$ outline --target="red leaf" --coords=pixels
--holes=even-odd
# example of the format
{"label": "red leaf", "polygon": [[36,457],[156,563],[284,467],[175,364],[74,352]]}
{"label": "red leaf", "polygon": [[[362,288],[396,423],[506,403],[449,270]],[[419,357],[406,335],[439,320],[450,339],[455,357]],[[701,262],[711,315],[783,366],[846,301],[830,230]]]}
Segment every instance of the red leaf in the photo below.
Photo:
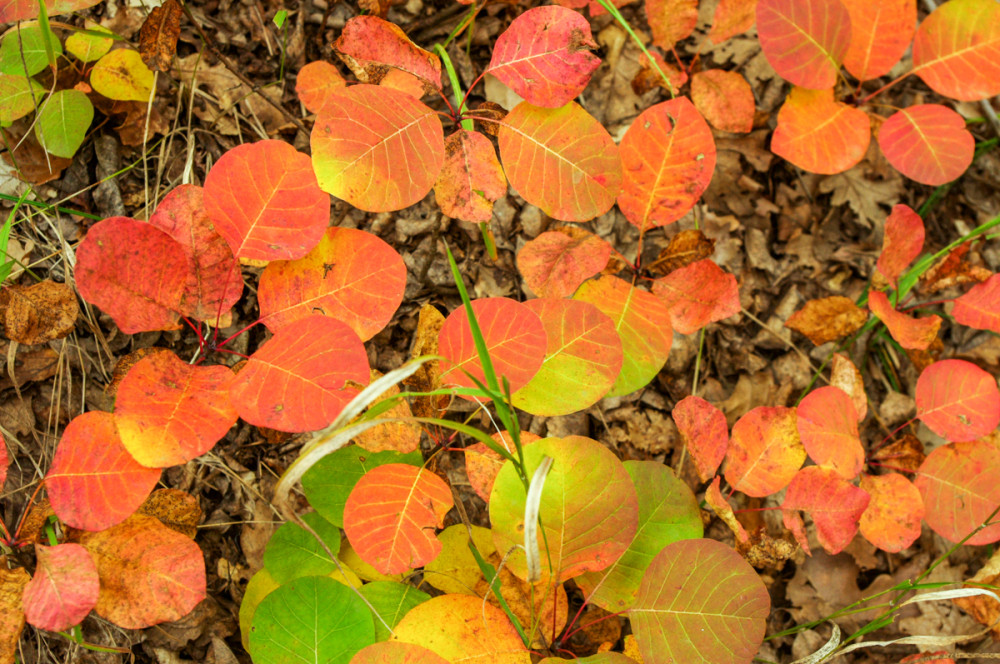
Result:
{"label": "red leaf", "polygon": [[434,534],[434,528],[442,528],[444,516],[453,506],[452,492],[445,482],[429,471],[406,464],[387,464],[369,470],[357,483],[348,498],[344,512],[344,530],[355,552],[366,562],[383,574],[405,573],[434,559],[443,547]]}
{"label": "red leaf", "polygon": [[[0,0],[0,24],[9,23],[36,18],[39,14],[39,0]],[[99,4],[99,0],[46,0],[47,15],[53,16],[75,12]]]}
{"label": "red leaf", "polygon": [[[997,482],[996,469],[1000,467],[1000,448],[985,440],[954,442],[938,447],[930,453],[921,465],[914,483],[921,494],[926,511],[925,519],[933,531],[955,544],[978,529],[1000,504],[1000,482]],[[968,545],[985,545],[1000,540],[1000,524],[994,523],[964,542]]]}
{"label": "red leaf", "polygon": [[817,90],[833,87],[837,82],[837,75],[851,40],[851,16],[840,0],[759,0],[757,7],[757,26],[760,44],[767,59],[778,74],[796,86]]}
{"label": "red leaf", "polygon": [[460,129],[448,137],[445,142],[445,161],[434,187],[436,200],[444,215],[470,222],[482,222],[491,220],[494,202],[507,194],[507,181],[492,144],[488,138],[479,132]]}
{"label": "red leaf", "polygon": [[334,65],[325,61],[314,61],[308,63],[299,70],[296,80],[295,91],[302,103],[311,113],[319,113],[322,108],[331,96],[342,91],[346,85],[346,81]]}
{"label": "red leaf", "polygon": [[714,13],[711,30],[708,36],[715,45],[720,44],[735,35],[749,30],[755,24],[757,0],[719,0]]}
{"label": "red leaf", "polygon": [[853,479],[861,470],[864,464],[865,455],[859,435],[857,414],[849,396],[838,387],[826,386],[814,390],[801,400],[797,408],[797,426],[802,443],[807,453],[817,464],[829,468],[847,480]]}
{"label": "red leaf", "polygon": [[646,0],[646,12],[653,38],[653,44],[666,50],[671,49],[678,42],[688,37],[693,31],[697,23],[698,13],[698,0]]}
{"label": "red leaf", "polygon": [[1000,6],[993,0],[952,0],[942,4],[920,24],[913,42],[913,71],[930,87],[941,95],[964,101],[974,101],[1000,94]]}
{"label": "red leaf", "polygon": [[548,231],[527,242],[517,254],[517,266],[527,286],[539,297],[570,297],[583,282],[605,268],[614,248],[606,241],[588,231],[574,227],[566,227],[553,231]]}
{"label": "red leaf", "polygon": [[367,354],[360,339],[345,323],[319,314],[314,314],[278,329],[271,338],[253,354],[231,384],[230,396],[241,418],[252,424],[282,431],[299,432],[317,430],[330,424],[345,406],[357,393],[357,389],[344,386],[348,380],[363,385],[368,384],[370,375]]}
{"label": "red leaf", "polygon": [[866,113],[857,108],[833,100],[833,88],[814,90],[797,87],[792,89],[778,114],[778,123],[772,138],[771,149],[775,154],[808,171],[821,174],[833,174],[845,171],[859,163],[866,153],[870,140],[870,121]]}
{"label": "red leaf", "polygon": [[878,134],[878,143],[883,153],[891,165],[907,177],[921,183],[936,186],[950,182],[961,176],[972,163],[975,150],[975,140],[966,127],[964,118],[949,108],[936,104],[923,104],[906,108],[896,112],[883,123]]}
{"label": "red leaf", "polygon": [[78,247],[75,274],[78,289],[83,299],[99,307],[111,316],[123,333],[132,334],[147,331],[176,329],[180,327],[178,313],[187,280],[193,269],[182,246],[171,237],[147,223],[124,217],[112,217],[94,224]]}
{"label": "red leaf", "polygon": [[[508,298],[480,298],[471,303],[498,379],[507,378],[512,393],[527,383],[539,369],[544,358],[547,344],[544,327],[538,315],[519,302]],[[441,364],[441,384],[475,387],[466,372],[485,384],[485,376],[476,349],[465,308],[460,306],[449,315],[440,331],[438,344],[439,354],[445,358]]]}
{"label": "red leaf", "polygon": [[883,244],[876,268],[887,280],[893,288],[897,288],[897,280],[904,270],[921,253],[925,235],[924,225],[920,216],[906,205],[898,204],[892,210],[885,223]]}
{"label": "red leaf", "polygon": [[1000,334],[1000,274],[995,274],[986,281],[976,285],[967,292],[955,300],[952,314],[956,322],[977,329],[990,330]]}
{"label": "red leaf", "polygon": [[321,188],[356,207],[373,212],[398,210],[418,202],[430,191],[444,164],[444,140],[441,122],[436,113],[413,97],[403,92],[373,85],[354,85],[336,95],[336,103],[327,104],[320,113],[311,133],[312,163]]}
{"label": "red leaf", "polygon": [[169,351],[146,356],[131,368],[118,387],[115,405],[115,415],[122,444],[140,465],[156,468],[182,464],[207,452],[225,435],[238,419],[236,410],[230,402],[229,390],[235,374],[226,366],[197,366],[186,363]]}
{"label": "red leaf", "polygon": [[677,403],[672,412],[672,417],[678,428],[681,438],[693,459],[700,479],[705,482],[714,475],[725,456],[729,442],[729,434],[725,415],[716,407],[700,397],[689,396]]}
{"label": "red leaf", "polygon": [[796,427],[796,409],[781,407],[758,407],[749,411],[734,424],[726,456],[725,477],[733,488],[754,497],[763,497],[775,493],[786,486],[796,474],[807,456]]}
{"label": "red leaf", "polygon": [[496,40],[491,61],[487,71],[493,75],[532,105],[553,108],[561,107],[579,95],[589,82],[594,70],[600,65],[600,59],[591,53],[589,49],[597,49],[588,21],[572,10],[557,6],[544,6],[530,9],[520,14]]}
{"label": "red leaf", "polygon": [[710,323],[724,319],[740,312],[739,292],[735,277],[721,269],[711,259],[704,259],[677,270],[653,282],[653,293],[667,304],[674,329],[683,334],[692,334]]}
{"label": "red leaf", "polygon": [[869,293],[868,305],[873,314],[885,324],[893,338],[905,349],[926,350],[936,338],[941,324],[941,318],[935,315],[917,319],[911,317],[894,309],[885,293],[872,289]]}
{"label": "red leaf", "polygon": [[99,411],[90,411],[77,416],[68,424],[58,445],[49,471],[45,478],[45,484],[52,507],[57,516],[68,525],[83,530],[101,531],[123,521],[139,507],[155,486],[161,475],[161,470],[143,467],[132,458],[120,441],[113,414]]}
{"label": "red leaf", "polygon": [[37,563],[35,574],[24,589],[23,600],[26,621],[38,628],[53,631],[62,631],[80,623],[97,604],[100,587],[97,567],[87,550],[78,544],[64,543],[52,547],[35,544]]}
{"label": "red leaf", "polygon": [[799,470],[789,485],[782,507],[783,513],[798,510],[805,511],[813,520],[816,526],[818,539],[822,547],[832,555],[839,553],[848,545],[858,531],[858,522],[870,502],[871,498],[867,492],[854,486],[829,467],[812,466]]}
{"label": "red leaf", "polygon": [[406,268],[400,255],[388,244],[373,234],[357,229],[331,227],[325,231],[318,244],[305,256],[295,261],[273,261],[265,268],[260,278],[258,293],[261,320],[273,331],[317,313],[333,318],[348,325],[363,341],[371,338],[387,325],[402,301],[406,280]]}
{"label": "red leaf", "polygon": [[860,488],[870,494],[871,501],[860,519],[860,532],[870,542],[880,549],[892,553],[896,553],[910,546],[919,538],[921,531],[921,521],[924,517],[925,512],[923,500],[919,491],[909,479],[897,473],[889,473],[881,476],[862,475]]}
{"label": "red leaf", "polygon": [[995,377],[971,363],[963,360],[942,360],[931,365],[922,372],[917,382],[916,395],[917,417],[938,435],[953,441],[970,441],[985,435],[997,428],[1000,423],[1000,394]]}
{"label": "red leaf", "polygon": [[284,141],[265,140],[256,143],[240,145],[226,152],[216,163],[207,176],[204,187],[205,208],[217,232],[226,240],[236,257],[259,260],[295,259],[305,255],[317,242],[329,223],[330,199],[319,188],[309,158]]}
{"label": "red leaf", "polygon": [[619,207],[627,219],[641,230],[668,224],[680,219],[694,206],[710,183],[716,163],[716,148],[710,128],[690,100],[684,96],[646,108],[632,123],[621,142],[621,158],[624,169],[624,178],[618,200]]}
{"label": "red leaf", "polygon": [[243,282],[239,267],[228,244],[215,230],[205,208],[202,188],[194,185],[181,185],[172,190],[159,204],[149,220],[149,224],[167,234],[180,244],[191,263],[193,269],[188,272],[181,299],[180,312],[203,321],[215,321],[230,310],[242,296]]}
{"label": "red leaf", "polygon": [[354,17],[347,21],[338,39],[333,43],[333,47],[343,59],[356,61],[356,64],[348,63],[352,70],[357,71],[356,66],[368,69],[370,65],[386,65],[417,77],[428,84],[431,89],[441,90],[441,64],[438,56],[416,46],[398,26],[377,16],[364,15]]}
{"label": "red leaf", "polygon": [[887,74],[903,55],[909,46],[915,32],[917,19],[916,0],[882,0],[876,3],[865,0],[842,0],[851,18],[852,35],[848,49],[844,57],[844,66],[853,76],[862,81],[873,79]]}
{"label": "red leaf", "polygon": [[740,73],[711,68],[694,74],[691,80],[691,97],[696,108],[712,126],[719,130],[737,133],[747,133],[752,130],[755,111],[755,99],[750,85]]}

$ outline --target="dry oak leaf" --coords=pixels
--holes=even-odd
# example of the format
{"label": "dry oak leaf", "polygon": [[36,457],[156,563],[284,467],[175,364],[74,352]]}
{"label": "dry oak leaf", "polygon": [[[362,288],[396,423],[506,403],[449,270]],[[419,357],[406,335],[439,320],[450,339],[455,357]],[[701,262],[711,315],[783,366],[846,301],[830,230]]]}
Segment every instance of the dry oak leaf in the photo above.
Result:
{"label": "dry oak leaf", "polygon": [[180,19],[183,12],[178,0],[166,0],[162,5],[153,9],[141,27],[139,35],[139,53],[144,63],[153,71],[169,72],[173,58],[176,53],[177,42],[180,34]]}
{"label": "dry oak leaf", "polygon": [[[1000,639],[1000,602],[986,596],[956,597],[953,602],[980,623],[991,628],[991,633],[995,641]],[[964,587],[1000,586],[1000,552],[994,552],[994,554],[978,572],[965,583]]]}
{"label": "dry oak leaf", "polygon": [[25,287],[15,286],[8,288],[11,297],[4,316],[5,333],[8,338],[21,344],[34,345],[65,337],[72,332],[79,313],[79,308],[74,290],[68,284],[45,280]]}
{"label": "dry oak leaf", "polygon": [[868,317],[867,313],[846,296],[832,296],[809,301],[786,321],[785,326],[803,334],[818,346],[847,336],[859,330],[865,323]]}

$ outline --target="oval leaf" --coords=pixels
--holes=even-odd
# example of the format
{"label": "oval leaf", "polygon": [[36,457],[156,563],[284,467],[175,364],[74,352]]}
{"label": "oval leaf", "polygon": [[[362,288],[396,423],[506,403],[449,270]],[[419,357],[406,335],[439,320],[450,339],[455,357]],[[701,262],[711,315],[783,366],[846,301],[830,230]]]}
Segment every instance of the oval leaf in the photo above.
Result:
{"label": "oval leaf", "polygon": [[47,152],[59,157],[72,158],[83,142],[94,116],[94,107],[84,93],[74,89],[56,91],[46,99],[37,115],[35,126],[35,132],[39,143]]}
{"label": "oval leaf", "polygon": [[886,75],[905,53],[914,35],[917,19],[916,0],[883,0],[879,2],[871,2],[867,0],[841,0],[850,15],[852,31],[851,40],[843,61],[844,66],[853,76],[861,81],[869,80]]}
{"label": "oval leaf", "polygon": [[96,605],[100,589],[97,567],[87,550],[75,543],[64,543],[53,546],[34,545],[37,564],[35,574],[24,590],[23,599],[24,611],[27,622],[41,629],[52,631],[62,631],[80,623]]}
{"label": "oval leaf", "polygon": [[724,271],[710,259],[703,259],[676,270],[664,277],[653,282],[653,293],[667,307],[673,327],[682,334],[692,334],[710,323],[727,318],[740,312],[739,291],[735,276]]}
{"label": "oval leaf", "polygon": [[645,3],[647,15],[652,33],[654,45],[666,50],[673,48],[676,43],[688,37],[693,31],[697,23],[698,13],[698,0],[649,0]]}
{"label": "oval leaf", "polygon": [[970,441],[985,435],[997,428],[1000,423],[1000,394],[996,378],[972,363],[962,360],[942,360],[931,365],[922,372],[917,382],[916,395],[917,417],[938,435],[952,441]]}
{"label": "oval leaf", "polygon": [[712,477],[725,457],[729,441],[729,434],[727,422],[724,413],[706,400],[696,396],[688,396],[676,404],[671,413],[682,440],[693,459],[700,479],[704,482]]}
{"label": "oval leaf", "polygon": [[447,138],[445,144],[445,161],[434,187],[436,201],[445,215],[470,222],[488,222],[492,217],[493,203],[507,193],[507,181],[492,144],[488,138],[479,132],[460,129]]}
{"label": "oval leaf", "polygon": [[[1000,467],[1000,448],[986,440],[948,443],[933,450],[921,464],[914,482],[922,497],[926,512],[925,519],[932,530],[951,542],[959,542],[979,528],[1000,504],[1000,484],[996,480],[996,468]],[[964,542],[968,545],[984,545],[1000,540],[1000,524],[993,523]]]}
{"label": "oval leaf", "polygon": [[826,386],[814,390],[801,400],[797,408],[796,422],[801,441],[807,453],[818,465],[828,467],[847,480],[855,478],[864,466],[865,455],[859,435],[857,414],[849,396],[838,387]]}
{"label": "oval leaf", "polygon": [[430,599],[430,595],[409,585],[390,581],[374,581],[363,585],[359,590],[360,594],[369,602],[373,612],[376,635],[376,639],[380,641],[388,640],[392,634],[386,626],[393,629],[408,612],[418,605]]}
{"label": "oval leaf", "polygon": [[975,286],[966,293],[955,300],[952,314],[956,322],[977,329],[989,330],[1000,334],[1000,274],[995,274],[987,280]]}
{"label": "oval leaf", "polygon": [[926,513],[920,492],[910,480],[898,473],[890,473],[883,475],[863,475],[859,487],[870,494],[871,501],[860,519],[860,533],[879,549],[892,553],[897,553],[910,546],[918,539],[921,533],[921,521]]}
{"label": "oval leaf", "polygon": [[852,34],[851,16],[840,0],[759,0],[756,9],[758,34],[765,57],[778,74],[796,86],[815,90],[830,88],[836,84],[840,65],[847,53]]}
{"label": "oval leaf", "polygon": [[[470,484],[478,496],[488,503],[496,477],[503,465],[504,459],[500,454],[489,448],[483,443],[476,443],[465,448],[464,452],[466,469]],[[515,449],[507,431],[492,434],[491,438],[506,449],[510,454],[515,454]],[[520,431],[520,444],[526,445],[541,439],[539,435],[524,431]]]}
{"label": "oval leaf", "polygon": [[429,649],[419,645],[400,642],[377,642],[358,652],[351,661],[351,664],[450,664],[449,662]]}
{"label": "oval leaf", "polygon": [[33,79],[20,75],[0,74],[0,99],[4,99],[4,103],[0,110],[0,124],[7,125],[35,110],[35,105],[42,100],[45,94],[45,89]]}
{"label": "oval leaf", "polygon": [[720,130],[737,133],[747,133],[752,130],[755,111],[755,101],[752,89],[744,77],[737,72],[732,72],[719,69],[709,69],[694,74],[691,79],[691,97],[695,107],[713,127]]}
{"label": "oval leaf", "polygon": [[613,252],[612,246],[605,240],[578,227],[564,227],[556,230],[544,232],[526,243],[516,255],[517,267],[529,289],[541,297],[570,297],[582,283],[605,268]]}
{"label": "oval leaf", "polygon": [[907,266],[920,255],[924,243],[925,229],[921,217],[909,207],[898,203],[892,210],[885,223],[883,245],[875,268],[885,277],[894,289],[897,285],[897,280]]}
{"label": "oval leaf", "polygon": [[139,52],[128,48],[123,48],[112,51],[101,58],[94,66],[90,74],[90,83],[95,91],[113,100],[128,101],[149,102],[153,91],[154,74],[144,62]]}
{"label": "oval leaf", "polygon": [[814,173],[833,174],[845,171],[858,164],[866,153],[870,140],[870,121],[866,113],[856,108],[834,101],[832,88],[813,90],[797,87],[791,90],[778,115],[778,123],[772,138],[771,151],[799,167]]}
{"label": "oval leaf", "polygon": [[953,0],[942,4],[920,24],[913,42],[913,72],[922,78],[927,85],[940,94],[954,99],[974,101],[1000,94],[1000,6],[993,0]]}
{"label": "oval leaf", "polygon": [[[0,44],[0,72],[16,76],[31,77],[43,71],[50,64],[44,43],[47,37],[55,57],[62,55],[62,46],[57,36],[50,30],[43,30],[38,21],[22,24],[6,31]],[[0,17],[7,13],[9,1],[0,6]],[[36,2],[28,2],[34,9],[34,16],[37,16],[38,7]],[[0,23],[16,20],[0,18]]]}
{"label": "oval leaf", "polygon": [[896,112],[885,121],[879,130],[878,140],[881,150],[891,165],[907,177],[923,184],[938,186],[954,180],[961,176],[972,163],[975,150],[975,140],[966,127],[964,118],[950,108],[937,104],[924,104],[906,108]]}
{"label": "oval leaf", "polygon": [[296,80],[295,91],[302,103],[311,113],[318,113],[325,104],[332,94],[340,92],[347,84],[337,68],[333,64],[323,61],[314,61],[308,63],[299,70]]}
{"label": "oval leaf", "polygon": [[811,516],[816,526],[817,537],[822,547],[832,555],[839,553],[851,542],[857,532],[859,519],[869,505],[870,495],[846,480],[835,469],[818,466],[811,466],[799,470],[789,485],[782,507],[783,513],[796,510],[804,511]]}
{"label": "oval leaf", "polygon": [[763,497],[777,492],[790,482],[807,457],[797,429],[795,409],[783,407],[757,407],[742,416],[733,426],[724,469],[725,478],[733,488],[754,497]]}
{"label": "oval leaf", "polygon": [[301,516],[302,520],[319,535],[326,547],[322,546],[315,536],[297,523],[287,522],[281,525],[268,542],[264,554],[263,562],[272,579],[280,585],[304,576],[327,576],[337,571],[337,564],[329,557],[328,548],[335,556],[339,550],[341,541],[340,530],[317,513],[311,512]]}

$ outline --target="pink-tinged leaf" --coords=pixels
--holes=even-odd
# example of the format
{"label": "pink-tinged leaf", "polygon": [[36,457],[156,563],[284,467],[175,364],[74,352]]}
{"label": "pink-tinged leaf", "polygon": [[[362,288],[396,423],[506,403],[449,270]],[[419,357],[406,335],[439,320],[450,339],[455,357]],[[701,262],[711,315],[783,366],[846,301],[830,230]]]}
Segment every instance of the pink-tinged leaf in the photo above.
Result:
{"label": "pink-tinged leaf", "polygon": [[857,476],[864,464],[865,455],[859,435],[857,414],[849,396],[838,387],[826,386],[814,390],[801,400],[797,408],[797,425],[801,441],[809,457],[821,466],[828,467],[845,479],[850,480]]}
{"label": "pink-tinged leaf", "polygon": [[990,330],[1000,334],[1000,274],[994,274],[987,280],[977,285],[955,300],[952,315],[957,323],[977,329]]}
{"label": "pink-tinged leaf", "polygon": [[405,573],[434,559],[443,548],[434,533],[434,528],[442,528],[445,515],[453,505],[451,490],[445,482],[428,470],[405,464],[387,464],[369,470],[357,483],[348,498],[344,511],[344,530],[355,552],[366,562],[383,574]]}
{"label": "pink-tinged leaf", "polygon": [[584,281],[603,270],[607,265],[613,251],[610,243],[588,231],[575,227],[565,227],[552,231],[547,231],[528,241],[517,254],[516,260],[518,269],[528,288],[540,297],[570,297]]}
{"label": "pink-tinged leaf", "polygon": [[954,180],[961,176],[972,163],[975,149],[975,140],[966,127],[964,119],[957,112],[938,104],[924,104],[906,108],[896,112],[885,121],[879,130],[878,141],[880,148],[891,165],[907,177],[923,184],[937,186]]}
{"label": "pink-tinged leaf", "polygon": [[[538,315],[523,304],[508,298],[480,298],[472,302],[472,307],[483,336],[497,379],[507,378],[512,392],[521,388],[536,374],[544,359],[547,345],[545,329]],[[450,314],[440,330],[438,344],[439,354],[445,358],[441,364],[441,384],[475,388],[475,383],[464,373],[467,372],[485,384],[485,375],[474,342],[465,307],[459,307]]]}
{"label": "pink-tinged leaf", "polygon": [[813,520],[816,526],[818,540],[823,548],[832,555],[839,553],[851,542],[858,530],[858,523],[872,498],[867,492],[851,484],[833,469],[819,466],[812,466],[799,470],[789,485],[782,507],[783,512],[799,510],[806,512]]}
{"label": "pink-tinged leaf", "polygon": [[261,319],[269,329],[275,330],[314,314],[322,314],[346,324],[365,342],[387,326],[402,301],[406,280],[406,268],[401,257],[390,245],[371,233],[355,229],[332,227],[326,230],[315,247],[305,257],[292,261],[276,261],[269,263],[261,275],[258,290],[258,298]]}
{"label": "pink-tinged leaf", "polygon": [[683,663],[688,664],[750,664],[763,641],[771,599],[760,576],[736,551],[718,541],[707,539],[677,541],[664,548],[654,559],[646,571],[635,603],[628,614],[643,661],[647,664]]}
{"label": "pink-tinged leaf", "polygon": [[182,246],[168,235],[147,223],[124,217],[112,217],[94,224],[77,248],[75,274],[77,287],[83,299],[99,307],[113,318],[123,333],[132,334],[147,331],[176,329],[180,327],[178,311],[192,266]]}
{"label": "pink-tinged leaf", "polygon": [[646,12],[653,38],[653,44],[665,50],[671,49],[675,44],[691,35],[697,23],[698,13],[698,0],[645,0]]}
{"label": "pink-tinged leaf", "polygon": [[722,494],[720,489],[721,477],[717,475],[707,489],[705,495],[705,501],[717,516],[730,528],[739,544],[745,546],[750,546],[750,538],[744,527],[738,520],[729,503]]}
{"label": "pink-tinged leaf", "polygon": [[617,203],[625,217],[642,231],[674,222],[682,217],[694,206],[710,183],[716,163],[716,148],[710,128],[690,100],[685,97],[678,97],[646,109],[632,123],[621,142],[621,158],[624,169],[624,179]]}
{"label": "pink-tinged leaf", "polygon": [[764,55],[778,74],[796,86],[816,90],[831,88],[837,83],[837,74],[851,41],[852,27],[850,14],[840,0],[759,0],[757,7],[757,30]]}
{"label": "pink-tinged leaf", "polygon": [[535,415],[550,416],[564,415],[586,409],[601,399],[613,386],[621,370],[623,356],[621,340],[611,319],[592,304],[578,300],[539,298],[527,301],[524,305],[539,316],[545,329],[547,341],[546,353],[540,368],[527,384],[512,394],[512,405]]}
{"label": "pink-tinged leaf", "polygon": [[96,564],[84,547],[74,543],[63,543],[52,547],[35,544],[37,564],[35,574],[24,589],[23,602],[26,621],[38,628],[51,631],[62,631],[80,623],[97,604],[100,587]]}
{"label": "pink-tinged leaf", "polygon": [[307,64],[300,69],[297,76],[295,90],[302,104],[312,113],[318,113],[325,104],[332,94],[340,92],[346,85],[346,81],[334,65],[325,61],[314,61]]}
{"label": "pink-tinged leaf", "polygon": [[871,2],[867,0],[841,0],[850,15],[852,31],[851,40],[843,61],[844,66],[853,76],[861,81],[873,79],[887,74],[903,55],[909,46],[916,29],[916,0],[883,0],[879,2]]}
{"label": "pink-tinged leaf", "polygon": [[121,443],[113,414],[99,411],[90,411],[77,416],[68,424],[56,449],[51,468],[45,478],[46,489],[54,512],[65,524],[81,530],[99,531],[120,523],[137,510],[155,486],[162,471],[142,466],[135,461]]}
{"label": "pink-tinged leaf", "polygon": [[810,172],[824,174],[833,174],[845,171],[859,163],[866,153],[870,140],[870,121],[867,114],[859,109],[834,101],[832,88],[817,90],[794,87],[778,113],[778,123],[772,138],[771,149],[775,154]]}
{"label": "pink-tinged leaf", "polygon": [[756,14],[757,0],[720,0],[715,10],[711,30],[708,35],[714,44],[720,44],[735,35],[749,30],[754,24],[756,20]]}
{"label": "pink-tinged leaf", "polygon": [[10,462],[5,442],[2,433],[0,433],[0,493],[2,493],[4,484],[7,476]]}
{"label": "pink-tinged leaf", "polygon": [[260,260],[294,259],[305,255],[317,242],[329,223],[330,199],[320,189],[309,158],[284,141],[265,140],[256,143],[240,145],[226,152],[215,164],[206,178],[204,189],[205,208],[216,230],[226,241],[237,258]]}
{"label": "pink-tinged leaf", "polygon": [[576,12],[560,6],[543,6],[530,9],[520,14],[496,40],[491,61],[487,70],[530,104],[550,108],[558,108],[575,99],[584,89],[601,60],[589,50],[598,48],[592,37],[589,22]]}
{"label": "pink-tinged leaf", "polygon": [[972,101],[991,97],[1000,93],[1000,5],[994,0],[952,0],[942,4],[920,24],[913,42],[913,71],[930,87],[941,95],[959,100]]}
{"label": "pink-tinged leaf", "polygon": [[445,142],[445,161],[434,187],[436,200],[444,215],[470,222],[484,222],[492,219],[493,203],[507,193],[507,181],[492,144],[488,138],[479,132],[460,129],[448,137]]}
{"label": "pink-tinged leaf", "polygon": [[229,398],[229,387],[235,376],[227,366],[199,366],[186,363],[170,352],[160,352],[144,357],[130,369],[118,387],[115,404],[115,414],[121,442],[140,465],[157,468],[183,464],[209,451],[237,421],[238,415]]}
{"label": "pink-tinged leaf", "polygon": [[667,306],[674,329],[683,334],[691,334],[710,324],[741,312],[738,287],[735,277],[721,269],[711,259],[704,259],[678,269],[653,282],[653,293]]}
{"label": "pink-tinged leaf", "polygon": [[[487,447],[484,443],[476,443],[465,448],[465,463],[470,485],[479,497],[487,504],[496,477],[505,460],[501,455]],[[508,432],[496,432],[490,437],[512,454],[517,453]],[[540,440],[540,436],[523,430],[520,435],[520,441],[523,446]]]}
{"label": "pink-tinged leaf", "polygon": [[[0,24],[16,22],[36,18],[39,14],[39,0],[0,0]],[[47,0],[45,4],[48,16],[55,16],[75,12],[99,4],[101,0]]]}
{"label": "pink-tinged leaf", "polygon": [[664,304],[654,295],[636,288],[626,281],[614,276],[605,276],[586,282],[576,292],[574,299],[591,303],[612,319],[622,343],[623,359],[621,372],[608,396],[617,396],[629,394],[649,383],[665,364],[672,344],[673,334],[669,312]]}
{"label": "pink-tinged leaf", "polygon": [[797,430],[795,409],[783,407],[757,407],[746,413],[733,425],[724,470],[725,478],[733,488],[753,497],[763,497],[775,493],[783,488],[790,482],[805,460],[806,454]]}
{"label": "pink-tinged leaf", "polygon": [[345,387],[347,380],[366,386],[370,377],[367,354],[358,335],[343,322],[315,313],[278,329],[271,338],[253,354],[231,384],[230,397],[241,418],[252,424],[282,431],[300,432],[317,430],[330,424],[358,391],[355,387]]}
{"label": "pink-tinged leaf", "polygon": [[918,380],[915,394],[918,418],[938,435],[952,441],[971,441],[991,433],[1000,423],[1000,391],[995,377],[970,362],[962,360],[942,360],[931,365],[922,372]]}
{"label": "pink-tinged leaf", "polygon": [[897,553],[910,546],[919,538],[921,531],[921,521],[926,513],[920,492],[910,480],[897,472],[878,476],[862,475],[860,488],[870,494],[871,501],[860,519],[860,533],[879,549],[892,553]]}
{"label": "pink-tinged leaf", "polygon": [[[925,519],[932,530],[951,542],[959,542],[980,527],[1000,504],[1000,482],[997,482],[996,469],[1000,467],[1000,447],[986,440],[947,443],[933,450],[921,464],[914,482],[922,497],[926,512]],[[984,545],[1000,540],[1000,524],[993,523],[963,543],[970,545]]]}
{"label": "pink-tinged leaf", "polygon": [[430,89],[441,90],[441,62],[438,56],[416,46],[398,26],[379,17],[370,15],[361,15],[348,20],[333,47],[341,58],[352,60],[349,64],[352,70],[365,69],[382,65],[397,69],[417,77],[427,84]]}
{"label": "pink-tinged leaf", "polygon": [[752,130],[755,111],[755,101],[752,89],[744,77],[737,72],[732,72],[719,69],[710,69],[695,73],[691,80],[691,97],[695,107],[714,128],[724,131],[738,133],[747,133]]}
{"label": "pink-tinged leaf", "polygon": [[543,108],[522,101],[507,115],[498,136],[501,159],[511,186],[530,203],[538,206],[548,215],[563,221],[588,221],[606,212],[613,206],[622,184],[622,164],[618,148],[604,127],[574,101],[556,109]]}
{"label": "pink-tinged leaf", "polygon": [[922,318],[913,318],[894,309],[886,294],[872,289],[869,293],[868,305],[874,315],[885,324],[891,335],[904,349],[926,350],[935,340],[942,321],[939,316],[933,315]]}
{"label": "pink-tinged leaf", "polygon": [[348,87],[321,110],[311,134],[312,162],[320,188],[358,208],[373,212],[398,210],[418,202],[429,192],[439,175],[445,158],[443,128],[436,113],[408,94],[387,88],[367,84]]}
{"label": "pink-tinged leaf", "polygon": [[898,278],[909,264],[920,255],[925,237],[925,229],[921,216],[904,204],[895,205],[885,223],[882,249],[875,267],[887,280],[892,287],[896,289]]}
{"label": "pink-tinged leaf", "polygon": [[215,231],[205,208],[202,188],[194,185],[181,185],[172,190],[159,204],[149,220],[150,225],[166,233],[180,244],[194,268],[188,273],[181,300],[180,311],[186,315],[205,321],[215,322],[218,317],[226,314],[241,297],[243,289],[243,282],[239,266],[227,242]]}
{"label": "pink-tinged leaf", "polygon": [[681,438],[694,461],[700,479],[704,482],[714,475],[725,456],[729,441],[729,434],[726,419],[722,411],[701,397],[689,396],[677,403],[672,412],[672,417],[678,428]]}
{"label": "pink-tinged leaf", "polygon": [[857,368],[848,358],[841,354],[837,353],[832,356],[830,385],[837,387],[847,393],[853,403],[859,424],[867,414],[867,398],[861,373]]}

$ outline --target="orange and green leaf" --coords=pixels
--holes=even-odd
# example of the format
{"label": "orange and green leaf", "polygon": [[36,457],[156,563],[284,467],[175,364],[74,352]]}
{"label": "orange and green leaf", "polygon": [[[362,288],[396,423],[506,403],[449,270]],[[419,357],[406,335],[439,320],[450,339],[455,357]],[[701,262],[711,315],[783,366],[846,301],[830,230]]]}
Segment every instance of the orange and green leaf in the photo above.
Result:
{"label": "orange and green leaf", "polygon": [[1000,94],[1000,5],[993,0],[951,0],[938,6],[918,27],[913,43],[913,71],[938,94],[958,100],[973,101]]}

